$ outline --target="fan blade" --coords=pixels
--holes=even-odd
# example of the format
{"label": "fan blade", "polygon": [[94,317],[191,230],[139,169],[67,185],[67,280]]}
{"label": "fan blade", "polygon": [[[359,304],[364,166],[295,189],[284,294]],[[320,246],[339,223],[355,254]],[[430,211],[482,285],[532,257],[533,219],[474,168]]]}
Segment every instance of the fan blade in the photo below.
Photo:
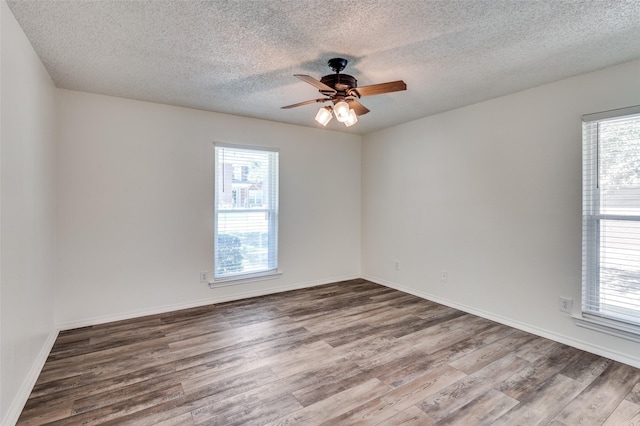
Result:
{"label": "fan blade", "polygon": [[312,85],[318,89],[323,94],[329,96],[333,95],[338,92],[333,88],[312,77],[307,75],[295,74],[294,76]]}
{"label": "fan blade", "polygon": [[347,101],[350,107],[350,108],[354,110],[357,116],[361,116],[371,111],[363,105],[361,103],[354,99],[349,99]]}
{"label": "fan blade", "polygon": [[286,106],[281,107],[281,109],[288,109],[305,105],[329,101],[332,99],[328,98],[321,98],[319,99],[315,99],[302,102]]}
{"label": "fan blade", "polygon": [[368,96],[381,94],[399,91],[406,90],[406,83],[401,80],[398,81],[390,82],[354,88],[360,96]]}

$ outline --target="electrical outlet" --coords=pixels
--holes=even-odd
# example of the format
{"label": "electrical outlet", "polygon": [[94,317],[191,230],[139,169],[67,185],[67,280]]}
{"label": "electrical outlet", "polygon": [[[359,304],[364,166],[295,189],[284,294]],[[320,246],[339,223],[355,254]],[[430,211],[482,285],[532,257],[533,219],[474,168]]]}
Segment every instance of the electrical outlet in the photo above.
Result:
{"label": "electrical outlet", "polygon": [[395,260],[393,266],[394,264],[394,270],[399,271],[400,269],[400,262],[397,260]]}
{"label": "electrical outlet", "polygon": [[207,271],[203,271],[201,272],[200,273],[200,282],[203,283],[208,282],[208,273]]}
{"label": "electrical outlet", "polygon": [[441,275],[440,278],[441,282],[448,282],[448,272],[446,271],[441,271]]}
{"label": "electrical outlet", "polygon": [[572,299],[568,298],[560,297],[559,300],[559,308],[561,312],[572,313],[573,301]]}

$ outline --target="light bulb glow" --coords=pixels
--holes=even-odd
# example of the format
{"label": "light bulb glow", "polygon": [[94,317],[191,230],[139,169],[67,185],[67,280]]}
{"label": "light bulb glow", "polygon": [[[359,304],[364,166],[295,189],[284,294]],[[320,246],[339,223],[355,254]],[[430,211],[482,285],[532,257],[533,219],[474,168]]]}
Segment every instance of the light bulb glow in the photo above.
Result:
{"label": "light bulb glow", "polygon": [[334,109],[334,113],[338,121],[342,122],[344,123],[349,117],[349,109],[350,111],[348,104],[344,101],[340,101],[335,104]]}
{"label": "light bulb glow", "polygon": [[324,107],[320,108],[315,118],[315,120],[319,123],[325,127],[332,118],[332,115],[329,108],[327,107]]}
{"label": "light bulb glow", "polygon": [[344,122],[345,126],[349,127],[356,123],[357,123],[358,119],[356,114],[354,110],[352,109],[350,109],[348,119]]}

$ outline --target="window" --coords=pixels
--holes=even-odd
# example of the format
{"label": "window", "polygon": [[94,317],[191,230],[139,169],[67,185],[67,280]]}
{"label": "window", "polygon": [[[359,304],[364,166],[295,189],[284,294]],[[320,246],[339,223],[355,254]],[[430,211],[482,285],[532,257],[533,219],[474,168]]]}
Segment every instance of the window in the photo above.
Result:
{"label": "window", "polygon": [[590,325],[578,321],[578,324],[636,340],[640,339],[640,106],[621,110],[583,116],[583,287],[582,305],[583,317]]}
{"label": "window", "polygon": [[278,263],[278,151],[260,148],[248,148],[229,145],[215,144],[214,259],[214,282],[220,282],[269,275],[277,273]]}

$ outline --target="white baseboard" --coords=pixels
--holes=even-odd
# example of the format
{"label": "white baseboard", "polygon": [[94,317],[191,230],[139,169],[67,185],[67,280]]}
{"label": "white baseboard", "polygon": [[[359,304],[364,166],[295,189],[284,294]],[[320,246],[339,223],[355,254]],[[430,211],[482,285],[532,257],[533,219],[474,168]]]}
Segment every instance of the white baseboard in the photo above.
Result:
{"label": "white baseboard", "polygon": [[[197,300],[185,303],[160,306],[142,310],[127,312],[119,314],[96,317],[59,324],[57,326],[59,330],[67,330],[118,321],[131,319],[151,315],[161,314],[174,311],[221,303],[283,292],[343,281],[361,278],[360,275],[349,275],[351,276],[336,277],[298,283],[277,287],[271,287],[252,291],[240,292],[225,296],[216,296],[209,298]],[[210,291],[215,292],[216,287],[212,287]]]}
{"label": "white baseboard", "polygon": [[49,334],[33,364],[7,411],[4,417],[0,422],[1,425],[15,425],[27,401],[30,394],[46,361],[58,335],[59,329],[53,329]]}
{"label": "white baseboard", "polygon": [[378,284],[398,290],[428,300],[447,306],[521,330],[527,332],[564,344],[638,368],[640,368],[640,358],[631,356],[610,349],[568,336],[559,334],[533,325],[524,323],[472,307],[468,306],[424,292],[406,287],[402,285],[364,274],[362,278]]}

